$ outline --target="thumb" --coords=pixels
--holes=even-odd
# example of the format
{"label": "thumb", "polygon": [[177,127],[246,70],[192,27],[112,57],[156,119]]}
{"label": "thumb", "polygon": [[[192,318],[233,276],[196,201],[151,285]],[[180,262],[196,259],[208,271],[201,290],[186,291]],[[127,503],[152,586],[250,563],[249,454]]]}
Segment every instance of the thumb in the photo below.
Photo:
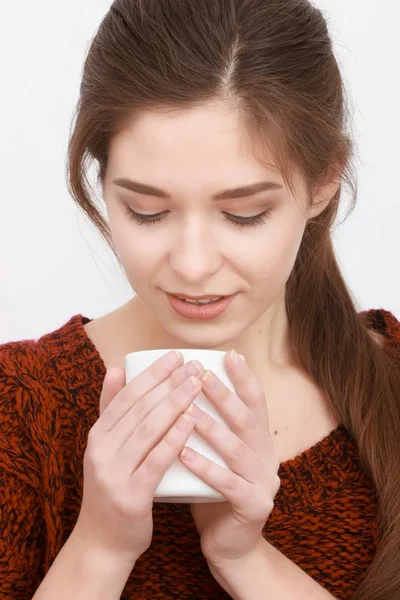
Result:
{"label": "thumb", "polygon": [[101,415],[114,398],[126,385],[126,378],[124,369],[113,365],[108,365],[106,375],[104,379],[99,405],[100,416]]}

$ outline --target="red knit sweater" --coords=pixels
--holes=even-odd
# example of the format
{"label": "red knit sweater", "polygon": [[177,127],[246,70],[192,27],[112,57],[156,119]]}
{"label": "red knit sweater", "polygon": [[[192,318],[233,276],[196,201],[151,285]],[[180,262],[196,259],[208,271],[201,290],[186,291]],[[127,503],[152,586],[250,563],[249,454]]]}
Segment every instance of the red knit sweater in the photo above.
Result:
{"label": "red knit sweater", "polygon": [[[0,596],[4,600],[30,600],[76,523],[82,499],[83,459],[89,430],[99,417],[99,399],[106,370],[100,355],[83,328],[90,319],[76,314],[57,330],[38,339],[12,342],[0,346]],[[333,432],[307,451],[280,465],[281,486],[275,498],[274,508],[264,527],[265,538],[340,600],[350,599],[373,557],[376,546],[376,496],[374,487],[359,465],[356,442],[341,424]],[[121,596],[122,600],[223,599],[230,598],[211,575],[200,549],[198,534],[191,517],[189,505],[154,503],[154,533],[151,547],[137,562]],[[382,309],[368,311],[369,324],[385,336],[385,343],[392,345],[400,354],[400,322],[389,312]]]}

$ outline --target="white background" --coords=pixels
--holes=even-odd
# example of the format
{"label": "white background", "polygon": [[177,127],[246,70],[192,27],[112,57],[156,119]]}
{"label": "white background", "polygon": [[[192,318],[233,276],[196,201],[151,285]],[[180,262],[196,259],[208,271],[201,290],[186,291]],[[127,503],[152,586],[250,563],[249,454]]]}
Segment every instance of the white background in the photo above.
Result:
{"label": "white background", "polygon": [[[50,0],[21,0],[3,4],[0,24],[0,117],[1,121],[0,172],[0,342],[36,338],[59,327],[78,312],[93,319],[112,310],[131,298],[132,290],[111,252],[70,198],[65,184],[65,164],[69,132],[77,99],[84,59],[91,39],[111,4],[110,0],[69,0],[65,2]],[[400,135],[400,48],[398,27],[400,12],[398,0],[320,0],[318,4],[325,12],[345,79],[354,113],[353,129],[358,145],[359,159],[358,164],[359,194],[357,208],[335,234],[335,245],[342,268],[360,309],[385,308],[400,317],[399,231],[400,223],[400,197],[398,176],[400,163],[399,139]],[[344,208],[348,206],[345,195]]]}

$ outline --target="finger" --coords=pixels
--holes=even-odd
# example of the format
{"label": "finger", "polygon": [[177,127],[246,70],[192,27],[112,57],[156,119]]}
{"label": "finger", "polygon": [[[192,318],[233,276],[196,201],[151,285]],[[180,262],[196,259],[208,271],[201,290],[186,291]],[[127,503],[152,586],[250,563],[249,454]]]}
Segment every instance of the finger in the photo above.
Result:
{"label": "finger", "polygon": [[229,376],[240,399],[251,409],[266,409],[266,403],[264,391],[258,379],[245,362],[236,352],[233,359],[231,352],[225,354],[225,363],[227,367]]}
{"label": "finger", "polygon": [[202,384],[202,389],[205,395],[213,404],[220,415],[225,420],[235,433],[243,431],[251,431],[258,423],[248,408],[237,395],[237,394],[230,389],[217,377],[215,373],[210,370],[206,370],[201,378]]}
{"label": "finger", "polygon": [[[217,454],[223,459],[232,472],[253,484],[261,481],[265,470],[265,465],[258,454],[224,424],[216,420],[196,406],[188,408],[188,412],[193,418],[196,432],[215,449]],[[275,466],[271,467],[273,474]]]}
{"label": "finger", "polygon": [[223,466],[218,465],[201,454],[186,446],[178,457],[181,462],[194,474],[223,496],[229,502],[236,507],[240,504],[245,508],[249,501],[249,489],[250,484],[227,468]]}
{"label": "finger", "polygon": [[190,376],[198,376],[199,372],[201,373],[203,368],[201,364],[196,361],[191,361],[180,367],[173,372],[169,378],[144,397],[136,401],[130,408],[109,431],[114,439],[114,446],[116,444],[119,449],[132,434],[134,430],[155,408],[158,405],[168,397],[174,389],[178,389]]}
{"label": "finger", "polygon": [[169,377],[173,370],[180,366],[183,361],[183,357],[180,352],[171,351],[158,359],[147,368],[136,376],[126,385],[121,389],[115,397],[116,401],[111,401],[95,425],[96,429],[100,429],[104,431],[109,431],[126,413],[137,400],[149,392],[168,377]]}
{"label": "finger", "polygon": [[122,390],[126,383],[125,371],[117,366],[109,365],[107,369],[106,375],[103,382],[102,391],[100,397],[99,406],[99,410],[100,416],[110,403],[115,396]]}
{"label": "finger", "polygon": [[130,395],[133,393],[133,397],[140,398],[147,394],[162,382],[169,377],[174,370],[183,364],[183,357],[181,353],[175,350],[168,352],[158,359],[142,372],[135,377],[128,385],[127,394]]}
{"label": "finger", "polygon": [[[267,406],[263,390],[256,380],[256,385],[247,387],[239,381],[240,375],[233,372],[230,377],[236,392],[231,391],[212,371],[206,371],[201,379],[202,383],[202,390],[207,399],[213,404],[218,412],[233,432],[261,456],[268,452],[272,443],[269,427]],[[263,400],[260,407],[257,401],[253,401],[252,394],[261,393]],[[243,362],[245,372],[242,378],[246,376],[247,367]]]}
{"label": "finger", "polygon": [[128,386],[122,390],[116,404],[120,405],[115,408],[110,405],[110,410],[113,410],[113,423],[108,427],[107,432],[113,431],[113,435],[124,440],[132,434],[132,424],[140,423],[157,405],[175,389],[179,387],[189,376],[197,376],[203,372],[203,366],[197,361],[191,361],[183,365],[171,373],[170,377],[164,381],[146,395],[141,398],[136,398],[132,393],[130,398],[126,396]]}
{"label": "finger", "polygon": [[274,506],[270,489],[275,490],[278,486],[278,478],[274,477],[273,483],[266,485],[265,484],[257,485],[249,484],[246,480],[232,472],[231,470],[216,464],[201,454],[185,446],[184,453],[178,456],[182,462],[191,472],[202,480],[213,489],[220,493],[232,506],[236,513],[250,521],[266,521],[268,518]]}
{"label": "finger", "polygon": [[137,468],[132,477],[132,485],[133,489],[146,489],[149,496],[143,500],[150,502],[153,501],[156,490],[161,480],[165,473],[171,466],[179,454],[186,443],[193,430],[193,421],[189,416],[181,414],[158,445],[153,448],[141,465]]}
{"label": "finger", "polygon": [[186,380],[177,388],[172,391],[164,400],[160,402],[142,422],[138,422],[133,419],[125,419],[132,431],[123,444],[119,436],[120,444],[116,455],[121,462],[129,466],[131,474],[135,471],[146,457],[149,452],[158,444],[165,435],[167,430],[174,424],[180,414],[184,412],[199,393],[201,389],[200,381],[195,377],[191,377]]}
{"label": "finger", "polygon": [[[157,392],[161,389],[161,393],[166,392],[166,393],[170,392],[174,388],[178,387],[188,376],[194,376],[199,377],[203,374],[204,370],[203,365],[199,361],[195,360],[191,360],[172,372],[169,378],[158,387]],[[171,387],[167,387],[163,388],[163,385]]]}

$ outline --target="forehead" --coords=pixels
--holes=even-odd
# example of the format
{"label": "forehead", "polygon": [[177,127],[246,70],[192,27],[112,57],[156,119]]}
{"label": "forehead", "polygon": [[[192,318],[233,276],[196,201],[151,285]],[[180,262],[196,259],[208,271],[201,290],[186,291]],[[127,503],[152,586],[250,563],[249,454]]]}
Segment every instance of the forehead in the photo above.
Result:
{"label": "forehead", "polygon": [[[131,118],[117,137],[113,138],[110,150],[126,149],[135,152],[140,148],[140,152],[154,159],[168,155],[186,154],[190,148],[190,155],[211,161],[219,157],[222,150],[227,161],[236,158],[244,160],[256,160],[253,149],[253,142],[243,125],[236,110],[231,109],[225,105],[215,104],[210,104],[183,110],[163,110],[142,112]],[[263,144],[266,150],[267,145]],[[270,161],[272,165],[272,155]]]}
{"label": "forehead", "polygon": [[[265,180],[271,180],[286,186],[277,166],[267,140],[253,140],[245,129],[237,111],[226,104],[214,102],[193,108],[177,110],[165,108],[152,111],[143,111],[130,118],[121,132],[110,141],[107,170],[114,177],[141,180],[153,186],[174,191],[187,185],[186,191],[190,193],[190,185],[197,186],[207,183],[207,188],[198,193],[213,193],[217,190],[250,184]],[[305,184],[299,174],[294,170],[291,175],[295,186],[302,193]]]}
{"label": "forehead", "polygon": [[262,163],[254,152],[254,144],[241,124],[237,112],[212,105],[172,112],[170,111],[144,112],[131,119],[122,131],[111,140],[109,151],[110,168],[121,165],[146,172],[155,168],[164,169],[168,172],[181,170],[182,176],[185,171],[198,173],[202,168],[211,178],[213,173],[218,173],[220,178],[225,179],[225,173],[231,180],[233,170],[252,180],[264,179],[267,174],[279,174],[267,145],[263,143],[263,152]]}

